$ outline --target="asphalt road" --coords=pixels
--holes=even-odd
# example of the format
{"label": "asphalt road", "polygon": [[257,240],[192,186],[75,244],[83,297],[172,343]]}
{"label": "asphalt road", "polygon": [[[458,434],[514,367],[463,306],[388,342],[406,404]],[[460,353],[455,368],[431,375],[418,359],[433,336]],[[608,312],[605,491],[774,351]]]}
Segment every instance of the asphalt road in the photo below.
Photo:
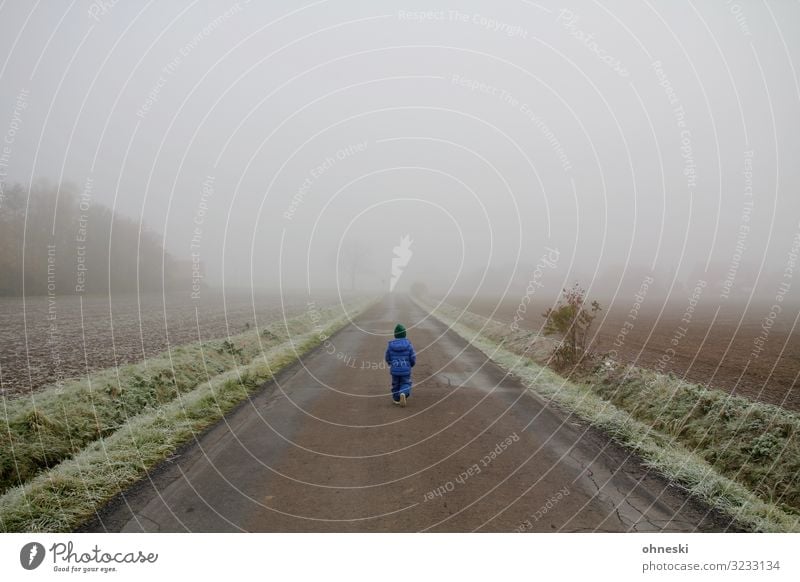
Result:
{"label": "asphalt road", "polygon": [[[264,387],[262,391],[110,504],[83,530],[104,531],[542,531],[546,532],[723,531],[728,521],[642,465],[641,461],[601,433],[527,391],[522,384],[406,298],[390,296],[333,337],[329,345],[317,349]],[[396,322],[404,322],[418,353],[413,392],[406,409],[392,405],[389,376],[382,362],[386,341]]]}

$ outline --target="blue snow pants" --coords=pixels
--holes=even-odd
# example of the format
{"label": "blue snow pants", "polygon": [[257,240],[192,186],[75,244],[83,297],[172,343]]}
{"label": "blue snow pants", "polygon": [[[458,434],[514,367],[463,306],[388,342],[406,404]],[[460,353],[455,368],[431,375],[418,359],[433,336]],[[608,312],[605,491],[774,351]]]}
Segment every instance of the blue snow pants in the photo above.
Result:
{"label": "blue snow pants", "polygon": [[395,401],[400,401],[400,394],[404,393],[408,398],[411,394],[412,381],[410,373],[403,375],[392,375],[392,396]]}

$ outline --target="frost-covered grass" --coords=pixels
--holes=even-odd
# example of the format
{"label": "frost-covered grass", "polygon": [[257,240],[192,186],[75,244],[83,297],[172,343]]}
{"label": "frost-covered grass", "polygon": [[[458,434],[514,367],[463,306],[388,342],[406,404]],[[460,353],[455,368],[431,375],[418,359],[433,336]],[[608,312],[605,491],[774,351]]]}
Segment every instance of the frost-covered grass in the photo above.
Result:
{"label": "frost-covered grass", "polygon": [[566,379],[543,365],[553,344],[524,331],[511,331],[508,326],[443,304],[433,314],[503,367],[518,376],[530,389],[601,428],[614,439],[636,451],[648,465],[681,484],[693,494],[734,517],[740,524],[755,531],[800,532],[800,416],[785,409],[712,390],[646,369],[604,362],[576,381]]}
{"label": "frost-covered grass", "polygon": [[[12,402],[8,425],[32,439],[46,429],[47,439],[62,456],[59,464],[54,464],[55,453],[48,451],[47,459],[52,467],[9,489],[0,498],[0,531],[68,531],[93,515],[97,507],[136,480],[201,430],[213,424],[276,373],[319,344],[321,339],[348,324],[345,317],[331,318],[340,310],[317,308],[316,321],[329,323],[320,330],[307,315],[289,321],[290,340],[283,322],[262,330],[261,350],[256,332],[173,350],[173,372],[169,371],[169,357],[156,366],[155,360],[148,360],[147,377],[141,364],[120,371],[118,382],[113,372],[104,372],[65,388],[64,393],[37,397],[35,411],[25,410],[22,403]],[[39,451],[43,444],[36,442],[1,453],[11,456],[11,465],[20,460],[20,452]],[[368,307],[368,301],[347,307],[351,316]],[[75,438],[79,434],[84,446],[77,446]],[[57,440],[59,435],[67,440],[67,446]]]}

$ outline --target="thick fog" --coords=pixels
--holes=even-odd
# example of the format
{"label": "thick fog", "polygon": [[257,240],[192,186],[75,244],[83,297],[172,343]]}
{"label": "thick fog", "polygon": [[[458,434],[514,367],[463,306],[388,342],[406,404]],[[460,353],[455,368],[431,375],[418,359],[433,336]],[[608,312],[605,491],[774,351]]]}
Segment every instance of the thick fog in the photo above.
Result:
{"label": "thick fog", "polygon": [[431,292],[521,294],[534,279],[551,292],[577,280],[597,294],[608,295],[652,276],[660,293],[683,293],[703,278],[724,298],[748,298],[753,289],[770,299],[794,264],[800,234],[800,93],[796,60],[800,52],[800,4],[779,2],[484,2],[397,3],[381,1],[255,2],[5,2],[0,10],[0,139],[4,139],[0,169],[5,197],[16,182],[26,191],[43,181],[108,207],[159,234],[181,277],[202,276],[208,286],[386,291],[423,283]]}

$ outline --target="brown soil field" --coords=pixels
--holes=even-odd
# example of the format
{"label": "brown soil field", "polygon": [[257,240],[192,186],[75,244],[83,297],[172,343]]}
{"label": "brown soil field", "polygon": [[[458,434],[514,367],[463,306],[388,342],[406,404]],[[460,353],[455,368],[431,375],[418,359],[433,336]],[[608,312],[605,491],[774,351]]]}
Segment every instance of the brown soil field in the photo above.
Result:
{"label": "brown soil field", "polygon": [[[0,393],[10,397],[28,393],[69,378],[79,377],[93,371],[128,363],[140,362],[166,351],[168,347],[237,334],[256,324],[260,327],[281,320],[284,311],[289,318],[306,310],[306,294],[294,294],[281,298],[275,295],[257,295],[255,299],[247,292],[228,293],[224,299],[220,292],[205,291],[197,301],[190,300],[185,293],[166,295],[83,296],[82,306],[78,296],[57,296],[53,305],[44,297],[14,298],[0,298]],[[338,300],[335,296],[311,298],[319,305]]]}
{"label": "brown soil field", "polygon": [[[669,301],[647,298],[634,320],[629,314],[633,304],[618,303],[610,306],[601,299],[601,310],[591,330],[591,349],[600,353],[616,351],[616,359],[644,367],[672,373],[689,381],[795,410],[800,410],[800,330],[797,325],[800,306],[785,304],[766,333],[762,327],[771,310],[771,303],[763,303],[710,305],[701,301],[687,317],[688,297]],[[519,304],[519,298],[502,300],[484,298],[472,300],[468,297],[449,297],[445,300],[452,305],[510,324],[514,320]],[[541,314],[549,305],[531,305],[519,327],[538,332],[543,324]],[[754,341],[766,337],[759,352]]]}

